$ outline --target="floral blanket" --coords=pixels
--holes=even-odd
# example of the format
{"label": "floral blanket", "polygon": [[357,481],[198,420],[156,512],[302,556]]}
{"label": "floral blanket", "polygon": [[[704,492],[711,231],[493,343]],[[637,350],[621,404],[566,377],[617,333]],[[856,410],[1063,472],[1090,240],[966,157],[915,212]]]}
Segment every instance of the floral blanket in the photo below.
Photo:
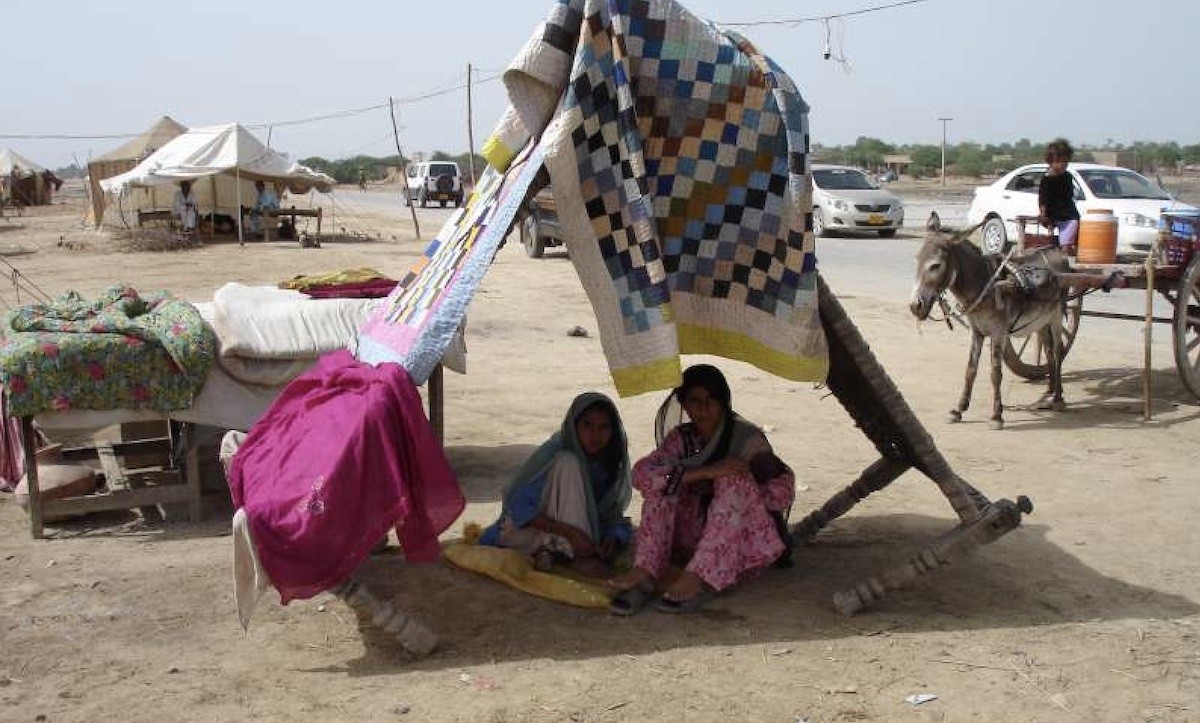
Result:
{"label": "floral blanket", "polygon": [[189,407],[199,392],[214,361],[215,337],[194,307],[162,291],[142,296],[129,286],[115,285],[91,302],[72,291],[54,302],[24,306],[5,316],[0,327],[0,382],[4,387],[11,415],[20,416],[72,409],[148,409],[167,411]]}

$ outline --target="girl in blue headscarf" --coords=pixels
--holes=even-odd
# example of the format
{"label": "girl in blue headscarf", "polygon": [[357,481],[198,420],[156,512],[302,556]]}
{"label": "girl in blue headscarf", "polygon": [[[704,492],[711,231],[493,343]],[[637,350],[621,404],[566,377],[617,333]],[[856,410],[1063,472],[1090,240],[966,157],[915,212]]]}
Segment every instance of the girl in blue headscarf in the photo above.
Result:
{"label": "girl in blue headscarf", "polygon": [[596,392],[587,392],[575,397],[558,431],[542,444],[514,475],[505,489],[500,519],[483,532],[479,543],[512,548],[532,557],[538,569],[549,569],[555,561],[568,562],[574,570],[597,578],[609,575],[612,562],[629,547],[633,527],[624,515],[632,494],[626,435],[615,405],[607,396]]}

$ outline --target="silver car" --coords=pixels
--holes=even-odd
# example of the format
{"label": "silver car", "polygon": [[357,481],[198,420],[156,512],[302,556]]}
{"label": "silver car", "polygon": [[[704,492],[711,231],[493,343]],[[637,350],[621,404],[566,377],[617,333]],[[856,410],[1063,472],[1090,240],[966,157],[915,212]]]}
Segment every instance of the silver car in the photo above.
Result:
{"label": "silver car", "polygon": [[880,187],[861,170],[844,166],[814,164],[811,170],[813,193],[813,234],[819,237],[836,231],[862,231],[878,233],[880,237],[893,237],[903,225],[904,209],[901,199]]}

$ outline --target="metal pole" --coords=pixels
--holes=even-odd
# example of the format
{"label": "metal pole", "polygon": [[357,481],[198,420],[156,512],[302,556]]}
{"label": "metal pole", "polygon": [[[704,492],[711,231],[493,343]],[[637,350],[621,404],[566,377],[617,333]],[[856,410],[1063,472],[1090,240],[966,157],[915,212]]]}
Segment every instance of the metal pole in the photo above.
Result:
{"label": "metal pole", "polygon": [[942,124],[941,162],[941,184],[944,189],[946,185],[946,143],[947,123],[953,120],[953,118],[943,117],[937,118]]}

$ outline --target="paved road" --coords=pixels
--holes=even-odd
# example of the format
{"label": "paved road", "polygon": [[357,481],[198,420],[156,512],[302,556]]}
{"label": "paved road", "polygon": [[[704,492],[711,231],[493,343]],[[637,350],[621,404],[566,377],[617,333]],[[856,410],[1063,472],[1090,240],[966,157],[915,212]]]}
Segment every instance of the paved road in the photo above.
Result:
{"label": "paved road", "polygon": [[[924,227],[931,211],[936,210],[945,226],[965,227],[968,202],[960,197],[906,199],[906,223],[899,235],[891,240],[868,235],[818,239],[817,248],[819,268],[832,289],[840,295],[875,298],[890,303],[907,303],[911,294],[915,272],[915,257],[924,237]],[[348,206],[359,206],[407,219],[411,213],[395,190],[359,190],[350,188],[337,191],[339,199]],[[1088,338],[1101,337],[1124,343],[1135,343],[1141,339],[1141,325],[1134,322],[1102,319],[1088,317],[1083,320],[1081,330]],[[1110,312],[1141,314],[1144,308],[1144,293],[1132,290],[1119,290],[1109,294],[1095,293],[1085,299],[1085,308]],[[430,239],[456,209],[435,207],[423,208],[416,209],[423,237]],[[1155,298],[1155,314],[1161,317],[1170,317],[1172,310],[1160,296]],[[1155,337],[1157,341],[1170,339],[1170,327],[1156,324]]]}

